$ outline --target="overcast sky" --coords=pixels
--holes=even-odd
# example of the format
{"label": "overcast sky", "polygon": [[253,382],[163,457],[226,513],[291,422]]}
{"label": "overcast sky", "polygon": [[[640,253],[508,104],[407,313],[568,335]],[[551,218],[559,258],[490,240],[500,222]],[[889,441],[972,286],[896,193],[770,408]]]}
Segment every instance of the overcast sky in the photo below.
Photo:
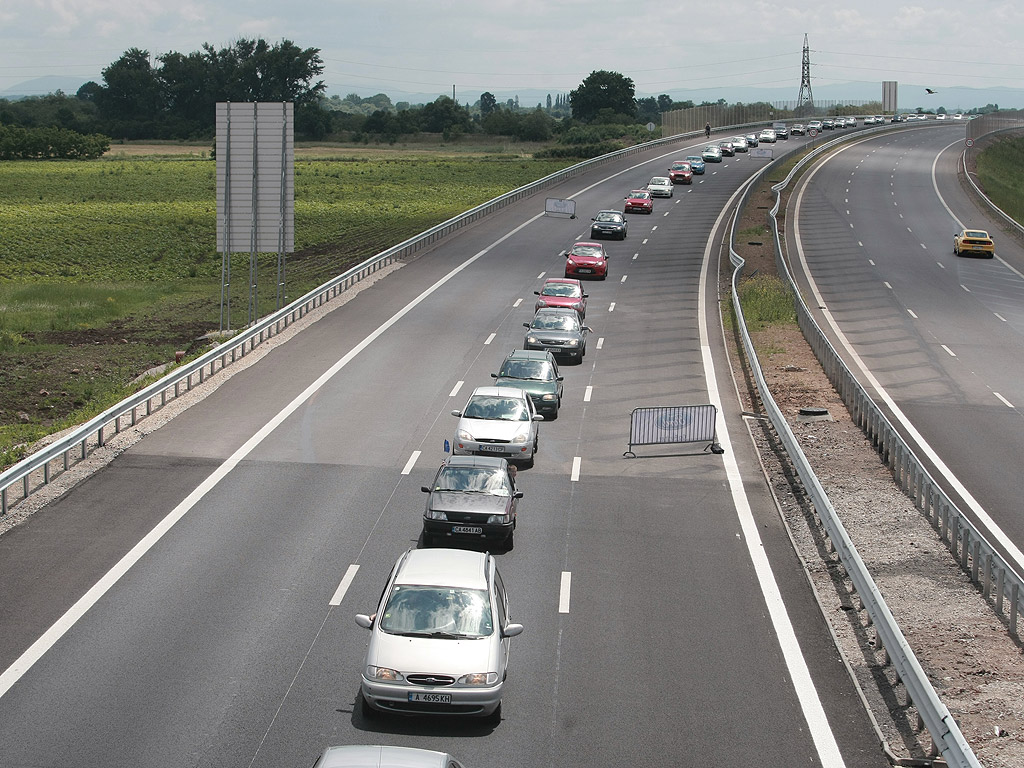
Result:
{"label": "overcast sky", "polygon": [[813,86],[892,80],[940,89],[955,86],[1012,88],[1024,98],[1024,3],[999,0],[933,0],[905,3],[900,0],[740,0],[736,2],[665,0],[371,0],[289,0],[0,0],[0,91],[40,76],[55,75],[95,79],[128,48],[138,47],[155,56],[171,51],[190,53],[208,42],[219,48],[241,38],[289,39],[301,48],[320,48],[328,95],[387,93],[396,102],[415,94],[451,94],[454,84],[459,101],[475,101],[483,90],[500,94],[537,89],[553,93],[571,91],[593,70],[608,69],[632,77],[639,95],[684,89],[747,86],[791,88],[793,100],[799,91],[804,33],[810,40]]}

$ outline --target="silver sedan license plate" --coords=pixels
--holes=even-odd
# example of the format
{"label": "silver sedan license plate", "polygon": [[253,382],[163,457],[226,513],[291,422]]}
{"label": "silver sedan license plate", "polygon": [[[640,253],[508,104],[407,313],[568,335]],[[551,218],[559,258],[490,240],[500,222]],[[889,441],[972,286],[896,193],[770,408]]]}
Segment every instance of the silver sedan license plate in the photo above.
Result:
{"label": "silver sedan license plate", "polygon": [[490,452],[505,452],[505,447],[501,445],[481,445],[480,448],[481,451]]}
{"label": "silver sedan license plate", "polygon": [[453,533],[466,534],[482,534],[482,527],[478,526],[453,526],[452,531]]}
{"label": "silver sedan license plate", "polygon": [[408,695],[408,701],[413,702],[418,702],[442,704],[450,704],[452,698],[450,693],[428,693],[410,692]]}

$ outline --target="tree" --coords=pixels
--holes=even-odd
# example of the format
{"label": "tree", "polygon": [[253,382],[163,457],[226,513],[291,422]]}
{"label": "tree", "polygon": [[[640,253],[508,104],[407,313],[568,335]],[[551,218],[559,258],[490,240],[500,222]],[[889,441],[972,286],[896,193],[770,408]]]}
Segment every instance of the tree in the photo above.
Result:
{"label": "tree", "polygon": [[603,70],[593,71],[579,86],[569,94],[573,117],[583,121],[592,121],[602,110],[609,109],[614,113],[634,118],[638,115],[633,80],[618,73]]}
{"label": "tree", "polygon": [[101,72],[106,86],[97,96],[101,114],[105,119],[128,121],[150,121],[162,108],[161,87],[156,74],[150,63],[149,52],[136,48],[131,48],[116,61]]}
{"label": "tree", "polygon": [[673,109],[673,100],[668,94],[660,94],[657,98],[658,111],[663,112],[668,111]]}
{"label": "tree", "polygon": [[637,108],[637,119],[640,123],[645,124],[649,122],[658,122],[660,119],[660,112],[657,101],[653,96],[636,100]]}
{"label": "tree", "polygon": [[489,92],[483,92],[480,97],[480,110],[481,118],[486,118],[495,109],[497,104],[495,96]]}
{"label": "tree", "polygon": [[550,112],[552,108],[552,98],[551,94],[547,94],[546,103],[546,108],[548,112]]}

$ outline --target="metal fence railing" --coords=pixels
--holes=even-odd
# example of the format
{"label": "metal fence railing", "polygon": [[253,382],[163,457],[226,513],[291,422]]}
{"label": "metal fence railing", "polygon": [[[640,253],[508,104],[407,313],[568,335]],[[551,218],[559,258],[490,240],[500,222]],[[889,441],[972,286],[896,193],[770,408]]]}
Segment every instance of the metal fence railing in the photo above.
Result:
{"label": "metal fence railing", "polygon": [[967,122],[967,142],[961,159],[965,176],[973,189],[982,201],[1013,230],[1024,236],[1024,226],[996,205],[978,185],[971,173],[967,172],[967,162],[969,157],[974,159],[979,151],[983,151],[983,147],[979,147],[979,139],[989,135],[1005,132],[1024,132],[1024,111],[1002,111],[983,115]]}
{"label": "metal fence railing", "polygon": [[812,105],[801,105],[795,101],[759,102],[748,104],[706,104],[689,108],[666,111],[661,114],[663,135],[677,134],[702,130],[708,122],[717,130],[719,126],[745,124],[766,124],[776,121],[806,120],[833,115],[850,115],[881,114],[881,102],[856,100],[840,101],[818,100]]}

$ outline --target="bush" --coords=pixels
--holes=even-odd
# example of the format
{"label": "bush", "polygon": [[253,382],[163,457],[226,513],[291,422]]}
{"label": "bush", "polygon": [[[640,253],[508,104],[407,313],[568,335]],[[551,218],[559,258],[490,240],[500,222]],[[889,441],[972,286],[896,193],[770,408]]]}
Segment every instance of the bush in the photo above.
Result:
{"label": "bush", "polygon": [[110,139],[100,134],[85,135],[69,130],[55,127],[33,128],[25,128],[18,126],[0,125],[0,160],[33,159],[92,159],[102,156],[110,147]]}
{"label": "bush", "polygon": [[555,158],[571,158],[588,159],[619,150],[625,147],[621,142],[611,141],[605,141],[600,143],[588,144],[575,144],[551,147],[534,153],[532,157],[536,159]]}

